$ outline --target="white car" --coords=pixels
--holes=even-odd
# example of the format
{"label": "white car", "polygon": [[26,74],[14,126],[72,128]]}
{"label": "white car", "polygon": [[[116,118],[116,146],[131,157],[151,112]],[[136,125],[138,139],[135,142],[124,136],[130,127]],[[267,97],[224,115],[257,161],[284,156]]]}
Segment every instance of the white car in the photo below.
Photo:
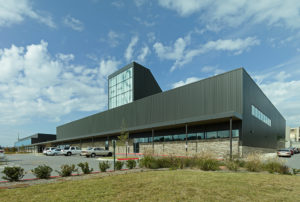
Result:
{"label": "white car", "polygon": [[59,148],[57,148],[53,150],[47,150],[46,155],[49,156],[53,156],[62,155],[63,154],[61,149]]}
{"label": "white car", "polygon": [[0,148],[0,160],[4,160],[5,158],[4,150]]}
{"label": "white car", "polygon": [[86,150],[82,151],[80,155],[83,156],[95,158],[93,157],[97,156],[112,156],[112,152],[108,150],[103,149],[105,148],[95,147],[91,147],[93,148],[89,148]]}
{"label": "white car", "polygon": [[81,153],[81,149],[79,147],[75,146],[68,146],[70,147],[65,147],[62,151],[63,155],[68,156],[79,154]]}
{"label": "white car", "polygon": [[46,155],[47,155],[47,151],[50,150],[54,150],[58,148],[54,147],[47,147],[43,150],[43,154]]}

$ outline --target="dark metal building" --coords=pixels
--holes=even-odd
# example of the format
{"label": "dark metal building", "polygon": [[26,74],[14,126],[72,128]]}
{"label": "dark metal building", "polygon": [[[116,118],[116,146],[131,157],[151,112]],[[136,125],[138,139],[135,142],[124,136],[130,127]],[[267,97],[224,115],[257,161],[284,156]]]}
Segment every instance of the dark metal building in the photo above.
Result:
{"label": "dark metal building", "polygon": [[[17,140],[19,141],[15,142],[14,146],[18,148],[22,147],[26,150],[32,150],[35,149],[31,146],[34,144],[36,144],[51,141],[55,141],[56,139],[56,135],[52,134],[51,134],[38,133],[33,135]],[[40,150],[41,152],[41,149]]]}
{"label": "dark metal building", "polygon": [[[243,68],[238,69],[205,79],[177,88],[163,92],[148,69],[136,63],[132,63],[109,76],[109,103],[110,109],[57,127],[57,140],[52,143],[62,143],[79,144],[97,141],[104,142],[107,148],[110,139],[115,139],[120,134],[122,125],[124,122],[130,134],[131,143],[134,152],[140,152],[139,144],[154,146],[157,143],[163,142],[163,147],[170,142],[183,142],[186,152],[196,140],[196,149],[192,148],[197,152],[198,144],[209,141],[223,140],[227,142],[232,128],[233,137],[237,143],[238,150],[248,151],[249,148],[256,149],[275,149],[279,147],[284,147],[285,129],[285,119]],[[111,92],[111,87],[115,85],[117,90],[119,83],[125,83],[132,77],[131,86],[119,87],[121,93]],[[115,84],[110,80],[131,68],[132,73],[128,76],[124,75]],[[112,98],[120,95],[119,104],[110,105]],[[126,91],[132,93],[132,100],[125,98]],[[122,102],[123,98],[127,100]]]}

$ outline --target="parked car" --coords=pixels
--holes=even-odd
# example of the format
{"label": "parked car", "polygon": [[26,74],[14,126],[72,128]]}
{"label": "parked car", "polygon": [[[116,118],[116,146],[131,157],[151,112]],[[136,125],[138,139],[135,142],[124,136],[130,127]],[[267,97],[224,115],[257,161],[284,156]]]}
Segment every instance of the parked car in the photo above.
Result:
{"label": "parked car", "polygon": [[291,157],[292,154],[290,149],[281,149],[277,151],[277,156],[280,157]]}
{"label": "parked car", "polygon": [[291,148],[287,148],[291,151],[291,155],[294,155],[295,153],[295,151],[293,147],[289,147]]}
{"label": "parked car", "polygon": [[57,148],[55,147],[47,147],[43,150],[43,154],[46,155],[47,155],[47,151],[51,150],[55,150]]}
{"label": "parked car", "polygon": [[90,157],[94,158],[92,157],[99,156],[112,156],[112,152],[108,150],[103,149],[105,148],[95,147],[91,147],[93,148],[89,148],[86,150],[82,151],[80,155],[83,156]]}
{"label": "parked car", "polygon": [[294,154],[300,153],[299,152],[298,148],[294,147],[292,147],[293,149]]}
{"label": "parked car", "polygon": [[0,160],[6,159],[5,158],[5,154],[3,149],[1,147],[0,150]]}
{"label": "parked car", "polygon": [[81,153],[81,149],[79,147],[75,146],[68,146],[70,147],[66,147],[62,150],[62,154],[66,156],[69,156],[79,154]]}
{"label": "parked car", "polygon": [[61,149],[59,148],[58,148],[51,150],[47,150],[46,155],[49,156],[47,155],[52,156],[62,155],[63,154]]}

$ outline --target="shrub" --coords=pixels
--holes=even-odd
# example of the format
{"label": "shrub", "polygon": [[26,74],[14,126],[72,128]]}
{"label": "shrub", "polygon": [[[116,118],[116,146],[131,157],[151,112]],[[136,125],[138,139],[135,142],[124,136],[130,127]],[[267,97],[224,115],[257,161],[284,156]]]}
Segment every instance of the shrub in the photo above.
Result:
{"label": "shrub", "polygon": [[248,171],[253,172],[257,172],[262,170],[263,166],[262,162],[261,161],[261,155],[258,153],[252,153],[254,154],[250,154],[247,156],[245,166]]}
{"label": "shrub", "polygon": [[262,163],[258,160],[256,161],[252,160],[254,161],[247,161],[245,165],[246,169],[251,172],[257,172],[261,171],[262,167]]}
{"label": "shrub", "polygon": [[240,159],[234,159],[234,162],[240,167],[245,167],[246,162],[244,160]]}
{"label": "shrub", "polygon": [[236,161],[232,160],[229,160],[225,161],[225,164],[228,169],[232,171],[237,171],[239,167],[239,165]]}
{"label": "shrub", "polygon": [[46,165],[39,165],[39,166],[35,168],[32,170],[31,170],[34,175],[38,178],[43,179],[49,179],[51,175],[52,169],[52,168]]}
{"label": "shrub", "polygon": [[110,165],[108,161],[101,161],[103,162],[99,162],[99,168],[101,172],[106,172],[107,169],[110,168]]}
{"label": "shrub", "polygon": [[140,160],[139,164],[140,166],[141,167],[150,168],[152,163],[156,160],[155,159],[152,155],[143,155],[145,156],[141,159]]}
{"label": "shrub", "polygon": [[15,166],[13,167],[5,167],[3,171],[2,172],[5,176],[2,177],[3,179],[11,181],[18,181],[22,178],[24,177],[24,169],[20,167]]}
{"label": "shrub", "polygon": [[56,170],[61,177],[71,176],[72,173],[76,171],[78,171],[78,169],[75,169],[75,165],[74,164],[70,165],[64,164],[66,165],[62,165],[61,167],[61,171],[58,171]]}
{"label": "shrub", "polygon": [[89,165],[88,162],[82,163],[82,162],[77,165],[81,168],[81,169],[84,174],[90,174],[93,170],[93,168],[89,169]]}
{"label": "shrub", "polygon": [[298,169],[292,168],[293,174],[296,175],[300,173],[300,169]]}
{"label": "shrub", "polygon": [[199,159],[198,167],[202,170],[207,171],[211,170],[212,171],[219,170],[219,166],[220,164],[218,160],[216,159],[210,158],[206,158],[204,159]]}
{"label": "shrub", "polygon": [[275,173],[273,172],[280,173],[281,169],[282,165],[283,167],[282,163],[278,162],[279,161],[270,160],[268,161],[264,164],[263,169],[269,172],[270,173]]}
{"label": "shrub", "polygon": [[289,167],[284,165],[283,164],[280,168],[280,169],[279,173],[282,174],[291,174],[290,171]]}
{"label": "shrub", "polygon": [[121,170],[124,164],[124,162],[120,161],[116,161],[115,166],[116,170]]}
{"label": "shrub", "polygon": [[136,161],[134,160],[129,160],[126,162],[126,166],[130,169],[132,169],[136,167]]}

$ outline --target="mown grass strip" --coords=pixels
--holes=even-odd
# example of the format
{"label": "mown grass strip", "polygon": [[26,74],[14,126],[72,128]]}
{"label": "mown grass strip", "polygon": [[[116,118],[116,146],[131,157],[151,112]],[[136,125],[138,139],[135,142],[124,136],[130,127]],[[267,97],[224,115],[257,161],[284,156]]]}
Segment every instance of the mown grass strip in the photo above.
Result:
{"label": "mown grass strip", "polygon": [[197,170],[176,170],[172,171],[159,171],[143,172],[105,177],[99,177],[92,179],[76,181],[59,182],[54,184],[36,185],[30,187],[6,190],[0,190],[1,200],[4,201],[294,201],[298,196],[300,192],[300,180],[299,176],[292,176],[258,173],[234,173],[212,172],[205,172]]}

